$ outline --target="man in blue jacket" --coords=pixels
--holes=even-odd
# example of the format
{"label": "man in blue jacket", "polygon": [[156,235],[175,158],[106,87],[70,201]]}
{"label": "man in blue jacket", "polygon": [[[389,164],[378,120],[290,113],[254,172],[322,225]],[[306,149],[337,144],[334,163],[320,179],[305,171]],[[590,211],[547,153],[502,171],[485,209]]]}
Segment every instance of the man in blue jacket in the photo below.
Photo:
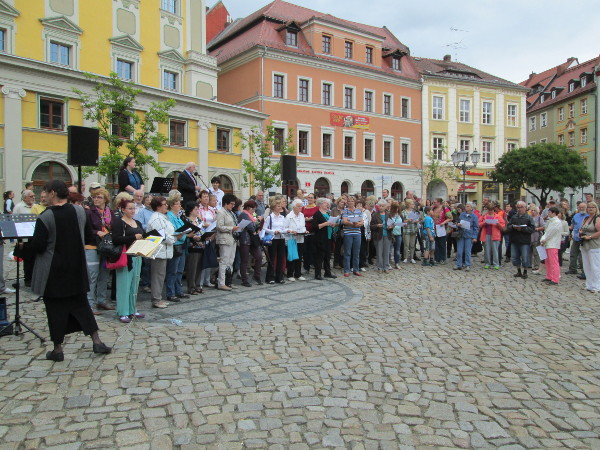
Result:
{"label": "man in blue jacket", "polygon": [[585,274],[583,273],[580,250],[581,240],[579,236],[579,230],[583,221],[588,215],[586,212],[586,202],[580,202],[578,205],[577,213],[573,215],[572,220],[571,229],[573,230],[571,247],[570,248],[570,259],[569,270],[565,273],[570,274],[578,274],[578,267],[582,269],[582,274],[578,276],[585,279]]}
{"label": "man in blue jacket", "polygon": [[[473,209],[473,204],[469,202],[463,206],[458,204],[457,209],[464,209],[464,211],[460,214],[457,225],[461,235],[456,239],[457,243],[457,251],[456,266],[453,270],[463,270],[461,269],[469,270],[472,264],[471,259],[471,249],[478,236],[478,218]],[[465,226],[467,222],[469,225]]]}

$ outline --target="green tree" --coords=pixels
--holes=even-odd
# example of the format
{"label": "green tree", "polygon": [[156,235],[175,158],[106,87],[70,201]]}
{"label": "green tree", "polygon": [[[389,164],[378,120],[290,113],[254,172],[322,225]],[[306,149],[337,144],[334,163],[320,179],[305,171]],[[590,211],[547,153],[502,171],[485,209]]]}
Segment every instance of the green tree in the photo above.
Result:
{"label": "green tree", "polygon": [[249,149],[249,158],[242,161],[244,171],[243,174],[243,186],[257,187],[264,191],[273,186],[279,186],[281,183],[281,166],[279,158],[272,154],[274,147],[278,149],[277,156],[281,155],[294,154],[295,150],[293,143],[293,129],[289,129],[287,139],[279,139],[277,136],[276,128],[271,124],[266,126],[266,133],[257,127],[253,127],[248,135],[242,133],[238,133],[241,149]]}
{"label": "green tree", "polygon": [[[455,181],[462,181],[462,178],[457,177],[456,169],[451,165],[442,160],[435,159],[432,150],[428,156],[429,164],[423,167],[420,173],[426,194],[430,185],[438,182]],[[443,154],[447,151],[444,147]]]}
{"label": "green tree", "polygon": [[[583,188],[592,182],[592,178],[579,154],[575,151],[571,150],[564,146],[552,143],[542,143],[523,148],[516,149],[503,155],[496,166],[495,170],[491,172],[490,177],[495,181],[503,183],[513,189],[519,189],[523,188],[537,199],[541,206],[545,208],[547,198],[551,191],[564,192],[566,188]],[[531,190],[536,189],[541,191],[539,195]]]}
{"label": "green tree", "polygon": [[84,74],[87,78],[94,82],[92,92],[88,94],[78,89],[72,89],[79,96],[84,112],[84,118],[97,124],[99,130],[100,138],[105,140],[108,144],[108,151],[100,157],[98,167],[84,167],[85,175],[97,173],[106,177],[114,183],[118,174],[120,165],[125,157],[131,156],[136,159],[137,169],[145,176],[145,167],[151,166],[159,173],[164,173],[162,168],[151,152],[158,154],[164,151],[163,147],[168,141],[168,137],[158,131],[158,124],[169,122],[169,111],[177,104],[173,98],[160,102],[152,102],[149,108],[142,117],[135,112],[135,105],[136,99],[143,90],[135,88],[133,84],[125,82],[118,78],[117,73],[111,73],[108,79],[103,79],[91,74]]}

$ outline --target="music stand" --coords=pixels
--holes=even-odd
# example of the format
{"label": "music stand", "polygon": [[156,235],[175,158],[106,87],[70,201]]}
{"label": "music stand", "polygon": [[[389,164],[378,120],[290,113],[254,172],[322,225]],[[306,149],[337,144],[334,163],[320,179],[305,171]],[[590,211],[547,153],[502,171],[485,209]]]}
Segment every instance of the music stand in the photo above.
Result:
{"label": "music stand", "polygon": [[171,190],[173,186],[174,182],[174,178],[154,177],[152,185],[150,191],[151,194],[158,194],[160,195],[164,194],[168,194]]}
{"label": "music stand", "polygon": [[[37,215],[33,214],[21,214],[17,215],[9,214],[2,214],[0,217],[0,230],[2,239],[17,239],[18,244],[22,243],[22,239],[33,237]],[[14,331],[11,333],[17,336],[22,333],[21,326],[38,338],[42,343],[46,340],[22,321],[20,314],[20,258],[16,257],[17,267],[17,275],[15,287],[16,289],[15,295],[16,299],[15,304],[15,316],[14,320],[0,330],[0,335],[14,325]]]}

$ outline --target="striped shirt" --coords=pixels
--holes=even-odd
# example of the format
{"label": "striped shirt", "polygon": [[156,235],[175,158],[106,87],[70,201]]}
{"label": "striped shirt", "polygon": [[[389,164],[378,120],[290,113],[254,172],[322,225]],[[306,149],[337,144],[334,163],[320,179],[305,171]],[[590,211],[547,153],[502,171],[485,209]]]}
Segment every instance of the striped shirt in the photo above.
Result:
{"label": "striped shirt", "polygon": [[[350,210],[346,208],[342,213],[342,220],[346,219],[351,222],[358,222],[363,220],[362,211],[359,209]],[[360,227],[344,225],[344,234],[351,235],[360,235],[361,233]]]}

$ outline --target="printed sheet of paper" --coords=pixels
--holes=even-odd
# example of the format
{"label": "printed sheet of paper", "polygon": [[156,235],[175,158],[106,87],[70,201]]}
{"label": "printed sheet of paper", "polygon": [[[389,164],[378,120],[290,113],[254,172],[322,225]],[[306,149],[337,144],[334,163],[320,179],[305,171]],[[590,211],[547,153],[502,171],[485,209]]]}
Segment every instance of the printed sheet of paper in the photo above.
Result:
{"label": "printed sheet of paper", "polygon": [[439,237],[443,237],[447,235],[445,225],[436,225],[436,236]]}
{"label": "printed sheet of paper", "polygon": [[546,249],[545,247],[540,245],[541,246],[537,246],[536,249],[538,253],[539,257],[541,261],[545,260],[547,258],[547,254]]}
{"label": "printed sheet of paper", "polygon": [[490,224],[493,225],[498,224],[498,220],[496,219],[486,219],[485,222],[486,224]]}
{"label": "printed sheet of paper", "polygon": [[134,242],[126,252],[129,255],[133,255],[147,257],[151,257],[161,244],[163,237],[150,236],[145,239],[138,240]]}
{"label": "printed sheet of paper", "polygon": [[337,224],[339,221],[341,216],[334,216],[336,217],[330,216],[329,220],[328,218],[328,223],[329,223],[333,225]]}
{"label": "printed sheet of paper", "polygon": [[461,220],[460,222],[461,226],[464,230],[469,230],[471,229],[471,225],[469,221],[465,220]]}
{"label": "printed sheet of paper", "polygon": [[239,225],[240,229],[242,229],[246,228],[252,222],[251,220],[243,219],[238,223],[238,227]]}
{"label": "printed sheet of paper", "polygon": [[419,221],[420,219],[420,218],[419,214],[415,212],[412,212],[408,214],[408,219],[415,221]]}
{"label": "printed sheet of paper", "polygon": [[21,237],[29,237],[33,236],[35,230],[35,226],[36,222],[15,222],[15,228],[18,236]]}

